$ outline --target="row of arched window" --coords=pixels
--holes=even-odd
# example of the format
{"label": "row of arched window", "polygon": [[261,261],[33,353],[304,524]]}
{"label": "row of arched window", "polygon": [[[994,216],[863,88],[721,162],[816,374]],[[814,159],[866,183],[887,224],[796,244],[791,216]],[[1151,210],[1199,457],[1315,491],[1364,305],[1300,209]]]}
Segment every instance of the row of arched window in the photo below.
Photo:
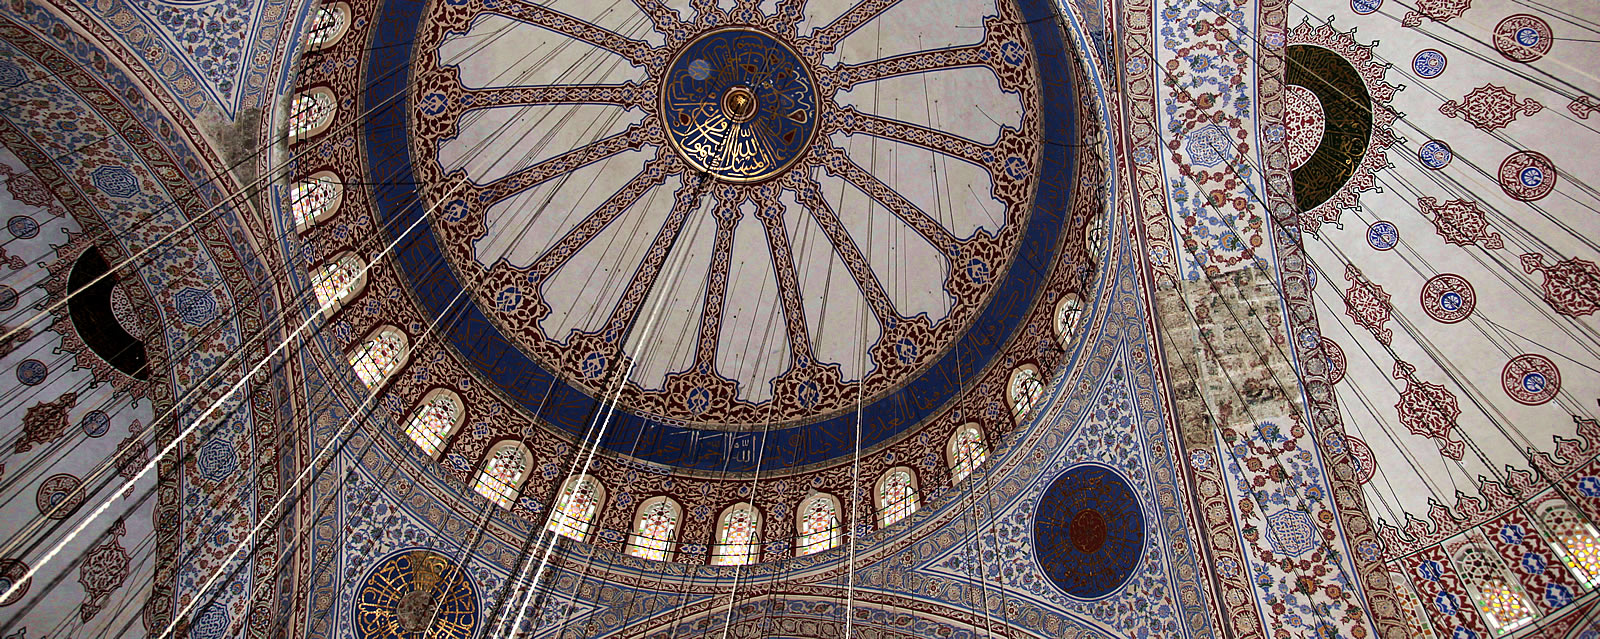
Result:
{"label": "row of arched window", "polygon": [[[315,87],[298,93],[290,100],[288,136],[291,143],[307,140],[327,130],[332,122],[338,104],[334,95],[327,87]],[[348,31],[351,23],[351,13],[349,5],[344,2],[332,2],[317,7],[305,36],[304,52],[317,51],[331,47],[339,42]]]}
{"label": "row of arched window", "polygon": [[[1464,586],[1472,603],[1496,635],[1505,635],[1534,622],[1537,612],[1528,593],[1508,570],[1502,558],[1476,541],[1471,541],[1450,555],[1450,563]],[[1585,588],[1600,586],[1600,537],[1594,527],[1563,501],[1554,500],[1534,508],[1542,535],[1570,571]],[[1423,605],[1412,592],[1400,591],[1401,609],[1412,635],[1420,639],[1436,639],[1425,616],[1437,607]],[[1421,571],[1408,577],[1412,580],[1437,578]]]}

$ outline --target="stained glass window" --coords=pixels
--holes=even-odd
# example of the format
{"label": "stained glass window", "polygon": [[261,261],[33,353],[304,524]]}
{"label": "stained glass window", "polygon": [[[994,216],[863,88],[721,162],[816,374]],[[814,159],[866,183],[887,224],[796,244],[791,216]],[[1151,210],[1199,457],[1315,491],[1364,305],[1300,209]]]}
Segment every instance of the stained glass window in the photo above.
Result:
{"label": "stained glass window", "polygon": [[301,140],[324,130],[331,120],[335,109],[335,100],[333,94],[326,89],[319,88],[298,94],[292,99],[289,110],[289,132],[291,141]]}
{"label": "stained glass window", "polygon": [[889,472],[882,481],[880,489],[879,502],[880,517],[882,521],[881,527],[888,527],[904,519],[919,508],[918,497],[914,479],[908,470],[894,469]]}
{"label": "stained glass window", "polygon": [[725,511],[720,521],[717,532],[717,543],[714,547],[711,564],[716,565],[743,565],[752,563],[756,560],[757,546],[756,540],[758,520],[753,507],[748,504],[738,504]]}
{"label": "stained glass window", "polygon": [[331,45],[339,39],[343,34],[348,21],[348,12],[346,6],[342,3],[319,6],[316,12],[306,37],[308,50],[320,49]]}
{"label": "stained glass window", "polygon": [[557,534],[577,540],[582,541],[587,537],[598,509],[601,498],[599,482],[586,475],[581,475],[568,481],[557,502],[546,528]]}
{"label": "stained glass window", "polygon": [[1044,396],[1044,386],[1039,371],[1029,366],[1017,369],[1012,376],[1008,395],[1011,403],[1014,416],[1019,419],[1029,411]]}
{"label": "stained glass window", "polygon": [[361,264],[351,255],[347,254],[315,270],[312,275],[312,284],[319,306],[327,306],[331,303],[342,303],[354,292],[362,269]]}
{"label": "stained glass window", "polygon": [[494,450],[480,472],[474,485],[475,490],[503,508],[511,509],[516,495],[516,491],[525,474],[528,462],[527,453],[518,445],[512,444],[502,446]]}
{"label": "stained glass window", "polygon": [[1100,215],[1096,216],[1095,220],[1086,233],[1089,252],[1097,261],[1103,259],[1102,254],[1106,243],[1108,227],[1108,212],[1104,212]]}
{"label": "stained glass window", "polygon": [[370,388],[375,388],[382,383],[386,376],[396,368],[404,354],[405,344],[404,338],[395,328],[384,328],[379,331],[377,335],[367,341],[354,353],[350,356],[350,361],[358,376]]}
{"label": "stained glass window", "polygon": [[640,509],[634,532],[627,551],[634,556],[657,561],[665,561],[671,551],[672,541],[678,521],[678,509],[668,498],[660,498],[653,501],[647,501]]}
{"label": "stained glass window", "polygon": [[1476,547],[1469,547],[1456,556],[1455,563],[1477,607],[1494,629],[1503,634],[1532,621],[1532,608],[1517,585],[1507,578],[1497,558]]}
{"label": "stained glass window", "polygon": [[796,550],[797,556],[803,556],[837,547],[839,544],[840,528],[836,505],[830,497],[818,494],[808,499],[803,506],[799,521],[799,538]]}
{"label": "stained glass window", "polygon": [[407,424],[405,432],[424,452],[431,456],[437,456],[444,446],[446,440],[460,417],[459,403],[453,393],[441,392],[424,402]]}
{"label": "stained glass window", "polygon": [[1061,342],[1064,346],[1069,343],[1074,329],[1082,310],[1082,303],[1080,297],[1074,293],[1066,296],[1058,305],[1055,320],[1055,328]]}
{"label": "stained glass window", "polygon": [[342,194],[342,185],[339,179],[331,173],[320,173],[291,185],[289,196],[290,210],[298,229],[316,222],[330,211],[331,207],[339,200]]}
{"label": "stained glass window", "polygon": [[969,425],[958,431],[953,437],[950,448],[950,460],[952,471],[952,482],[959,482],[965,479],[980,465],[987,459],[988,451],[984,443],[981,431],[975,426]]}
{"label": "stained glass window", "polygon": [[1406,622],[1410,635],[1414,639],[1433,639],[1434,635],[1422,616],[1421,607],[1405,575],[1399,571],[1390,570],[1391,581],[1395,586],[1395,593],[1399,601],[1402,614]]}
{"label": "stained glass window", "polygon": [[1553,538],[1557,550],[1571,570],[1589,588],[1600,584],[1600,543],[1594,527],[1583,519],[1564,502],[1556,502],[1541,508],[1540,520],[1544,525],[1546,535]]}

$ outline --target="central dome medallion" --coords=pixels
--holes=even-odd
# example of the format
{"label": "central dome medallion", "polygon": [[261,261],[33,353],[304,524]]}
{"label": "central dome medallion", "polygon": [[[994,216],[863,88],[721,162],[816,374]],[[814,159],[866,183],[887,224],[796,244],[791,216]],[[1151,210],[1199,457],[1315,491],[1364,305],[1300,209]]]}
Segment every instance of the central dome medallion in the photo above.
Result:
{"label": "central dome medallion", "polygon": [[[434,316],[462,316],[440,326],[444,340],[489,388],[545,425],[579,436],[605,414],[605,448],[675,467],[734,472],[812,465],[893,440],[955,402],[1015,339],[1032,306],[1053,285],[1064,234],[1082,219],[1067,210],[1080,182],[1074,171],[1074,83],[1061,66],[1044,82],[1039,61],[1069,58],[1050,0],[909,0],[838,3],[600,3],[585,1],[385,0],[382,19],[415,23],[415,40],[401,38],[404,28],[379,30],[368,72],[375,78],[412,78],[401,110],[377,101],[397,95],[387,83],[367,96],[366,155],[374,182],[399,185],[374,191],[384,220],[397,229],[418,228],[395,249],[407,287]],[[426,202],[428,215],[417,223],[415,200]]]}
{"label": "central dome medallion", "polygon": [[720,180],[731,182],[756,182],[770,178],[790,167],[810,145],[816,128],[817,92],[809,72],[796,53],[773,36],[746,27],[712,30],[689,43],[669,65],[661,89],[660,118],[665,126],[667,140],[689,165]]}

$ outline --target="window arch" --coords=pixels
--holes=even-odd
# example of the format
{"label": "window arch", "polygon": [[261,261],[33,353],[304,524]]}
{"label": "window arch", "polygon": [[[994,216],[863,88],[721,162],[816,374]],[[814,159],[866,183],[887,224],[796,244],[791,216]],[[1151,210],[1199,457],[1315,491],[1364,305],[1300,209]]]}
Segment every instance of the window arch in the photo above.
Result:
{"label": "window arch", "polygon": [[920,504],[916,476],[912,470],[904,466],[891,469],[879,479],[876,491],[880,521],[880,528],[888,527],[906,518],[917,510]]}
{"label": "window arch", "polygon": [[405,430],[407,436],[431,457],[437,458],[450,437],[463,421],[463,413],[461,401],[455,392],[445,389],[436,389],[426,396],[408,421]]}
{"label": "window arch", "polygon": [[986,461],[989,454],[981,429],[976,423],[969,423],[962,427],[950,438],[947,449],[948,462],[951,469],[952,483],[960,482],[970,475],[975,469]]}
{"label": "window arch", "polygon": [[381,385],[399,366],[406,355],[407,341],[404,333],[392,326],[383,326],[373,332],[356,351],[349,355],[349,361],[359,377],[369,388],[374,389]]}
{"label": "window arch", "polygon": [[289,108],[289,141],[293,143],[305,140],[326,131],[332,122],[336,107],[336,100],[332,92],[324,87],[317,87],[297,94],[292,98]]}
{"label": "window arch", "polygon": [[1013,417],[1019,420],[1038,404],[1045,394],[1044,381],[1038,369],[1032,365],[1023,365],[1013,371],[1008,384],[1007,397],[1011,406]]}
{"label": "window arch", "polygon": [[531,455],[519,441],[504,441],[491,449],[474,483],[474,490],[502,508],[510,509],[513,505],[519,488],[527,476],[527,471],[531,464]]}
{"label": "window arch", "polygon": [[803,556],[837,547],[840,543],[841,531],[837,499],[825,493],[816,493],[802,501],[797,520],[798,534],[796,549],[796,556]]}
{"label": "window arch", "polygon": [[665,495],[644,500],[638,509],[633,531],[627,549],[628,555],[658,561],[666,561],[673,550],[673,542],[681,515],[681,509],[675,501]]}
{"label": "window arch", "polygon": [[1086,233],[1086,243],[1091,256],[1097,263],[1103,260],[1103,253],[1107,242],[1110,210],[1104,210],[1097,215]]}
{"label": "window arch", "polygon": [[546,529],[559,535],[579,541],[585,541],[592,527],[594,520],[604,499],[604,487],[599,481],[588,475],[577,475],[567,480],[550,515]]}
{"label": "window arch", "polygon": [[1498,558],[1483,550],[1474,543],[1469,545],[1454,556],[1453,561],[1474,603],[1492,627],[1500,634],[1504,634],[1533,620],[1533,608],[1517,584],[1506,576]]}
{"label": "window arch", "polygon": [[720,517],[716,532],[716,542],[713,549],[711,560],[712,565],[744,565],[754,563],[759,551],[759,537],[760,515],[752,505],[742,502],[726,508]]}
{"label": "window arch", "polygon": [[319,306],[331,311],[347,303],[364,287],[366,279],[363,264],[351,253],[343,253],[312,272],[311,277],[312,286]]}
{"label": "window arch", "polygon": [[342,1],[329,4],[323,4],[316,9],[306,35],[306,50],[311,51],[323,49],[336,44],[346,33],[350,24],[350,7]]}
{"label": "window arch", "polygon": [[1423,614],[1421,605],[1406,574],[1391,568],[1389,574],[1397,598],[1399,602],[1399,607],[1411,636],[1415,639],[1434,639],[1434,635]]}
{"label": "window arch", "polygon": [[1600,584],[1600,537],[1593,526],[1585,520],[1564,501],[1556,500],[1539,507],[1539,518],[1547,537],[1551,538],[1554,547],[1565,563],[1586,587],[1592,588]]}
{"label": "window arch", "polygon": [[1082,300],[1078,293],[1072,292],[1065,295],[1057,304],[1054,321],[1056,333],[1063,346],[1069,345],[1078,320],[1082,312]]}
{"label": "window arch", "polygon": [[342,202],[342,180],[331,171],[321,171],[291,185],[288,197],[289,207],[297,230],[303,230],[333,214]]}

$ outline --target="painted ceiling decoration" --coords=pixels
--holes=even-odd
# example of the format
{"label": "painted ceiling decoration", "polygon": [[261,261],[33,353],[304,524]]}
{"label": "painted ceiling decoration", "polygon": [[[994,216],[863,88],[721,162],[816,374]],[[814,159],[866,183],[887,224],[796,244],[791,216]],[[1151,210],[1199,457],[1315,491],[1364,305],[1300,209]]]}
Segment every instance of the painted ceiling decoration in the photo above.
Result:
{"label": "painted ceiling decoration", "polygon": [[1599,4],[1578,0],[250,0],[17,0],[0,9],[0,598],[0,638],[497,639],[501,637],[901,637],[1591,639],[1600,635],[1600,208]]}

